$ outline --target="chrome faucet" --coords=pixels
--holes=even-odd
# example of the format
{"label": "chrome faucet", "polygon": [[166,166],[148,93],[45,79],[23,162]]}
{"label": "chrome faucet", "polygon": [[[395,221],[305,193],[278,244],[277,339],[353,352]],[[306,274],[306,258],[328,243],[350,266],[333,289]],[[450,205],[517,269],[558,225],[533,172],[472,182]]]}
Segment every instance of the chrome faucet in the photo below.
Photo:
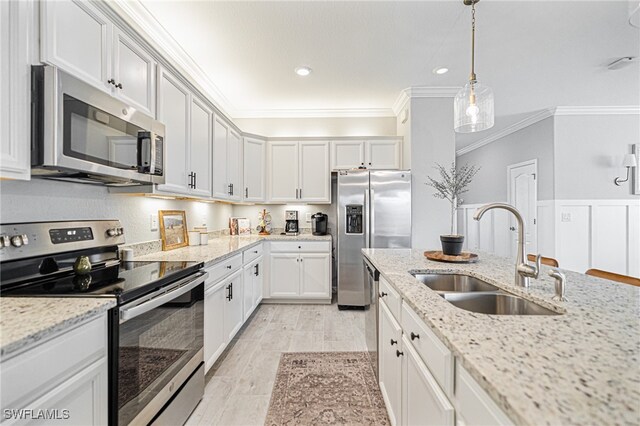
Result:
{"label": "chrome faucet", "polygon": [[537,278],[540,270],[541,256],[537,254],[535,265],[529,265],[525,257],[526,249],[524,222],[522,215],[514,206],[504,203],[490,203],[478,208],[474,214],[473,219],[479,221],[486,211],[497,208],[506,210],[512,213],[516,218],[518,226],[518,238],[517,245],[518,245],[515,270],[515,284],[522,287],[529,288],[529,278]]}

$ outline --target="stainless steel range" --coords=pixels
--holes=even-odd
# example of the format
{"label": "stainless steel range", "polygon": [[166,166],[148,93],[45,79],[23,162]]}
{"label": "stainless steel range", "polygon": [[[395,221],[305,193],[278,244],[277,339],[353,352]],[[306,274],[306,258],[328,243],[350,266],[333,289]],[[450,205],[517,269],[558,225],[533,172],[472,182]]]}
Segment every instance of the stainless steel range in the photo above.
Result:
{"label": "stainless steel range", "polygon": [[183,424],[203,396],[204,387],[203,338],[203,308],[205,272],[201,271],[203,262],[124,262],[119,259],[118,245],[125,243],[123,226],[116,220],[49,222],[0,225],[0,266],[2,270],[0,284],[2,297],[109,297],[117,300],[117,306],[109,312],[109,425],[143,424]]}

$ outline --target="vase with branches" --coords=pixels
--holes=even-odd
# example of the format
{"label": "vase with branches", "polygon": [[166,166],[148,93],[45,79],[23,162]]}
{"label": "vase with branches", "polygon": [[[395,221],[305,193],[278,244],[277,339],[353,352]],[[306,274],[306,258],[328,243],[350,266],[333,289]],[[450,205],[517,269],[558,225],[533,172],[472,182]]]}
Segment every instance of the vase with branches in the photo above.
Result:
{"label": "vase with branches", "polygon": [[426,184],[435,189],[433,196],[437,198],[449,201],[451,207],[450,212],[450,234],[440,236],[444,254],[460,255],[464,236],[455,234],[456,230],[455,224],[456,210],[463,202],[461,195],[467,192],[470,184],[480,168],[473,165],[466,164],[457,168],[454,162],[449,169],[437,163],[435,167],[439,173],[439,179],[428,176]]}

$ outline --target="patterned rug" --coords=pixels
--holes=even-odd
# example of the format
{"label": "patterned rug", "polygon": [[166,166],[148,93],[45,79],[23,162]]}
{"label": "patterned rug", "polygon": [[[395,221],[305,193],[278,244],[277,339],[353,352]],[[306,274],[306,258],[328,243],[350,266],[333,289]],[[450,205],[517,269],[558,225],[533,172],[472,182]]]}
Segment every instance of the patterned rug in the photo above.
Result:
{"label": "patterned rug", "polygon": [[366,352],[309,352],[305,353],[282,353],[265,424],[270,426],[281,425],[389,425],[385,405]]}

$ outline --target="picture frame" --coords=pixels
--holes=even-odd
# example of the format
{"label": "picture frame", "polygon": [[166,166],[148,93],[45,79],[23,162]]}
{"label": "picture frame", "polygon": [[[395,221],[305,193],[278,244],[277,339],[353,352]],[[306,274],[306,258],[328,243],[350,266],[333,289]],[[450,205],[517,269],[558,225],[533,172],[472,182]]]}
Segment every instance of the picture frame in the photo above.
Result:
{"label": "picture frame", "polygon": [[160,229],[162,244],[162,250],[167,251],[183,247],[188,246],[189,242],[187,229],[186,215],[185,211],[175,210],[160,210],[159,215]]}

